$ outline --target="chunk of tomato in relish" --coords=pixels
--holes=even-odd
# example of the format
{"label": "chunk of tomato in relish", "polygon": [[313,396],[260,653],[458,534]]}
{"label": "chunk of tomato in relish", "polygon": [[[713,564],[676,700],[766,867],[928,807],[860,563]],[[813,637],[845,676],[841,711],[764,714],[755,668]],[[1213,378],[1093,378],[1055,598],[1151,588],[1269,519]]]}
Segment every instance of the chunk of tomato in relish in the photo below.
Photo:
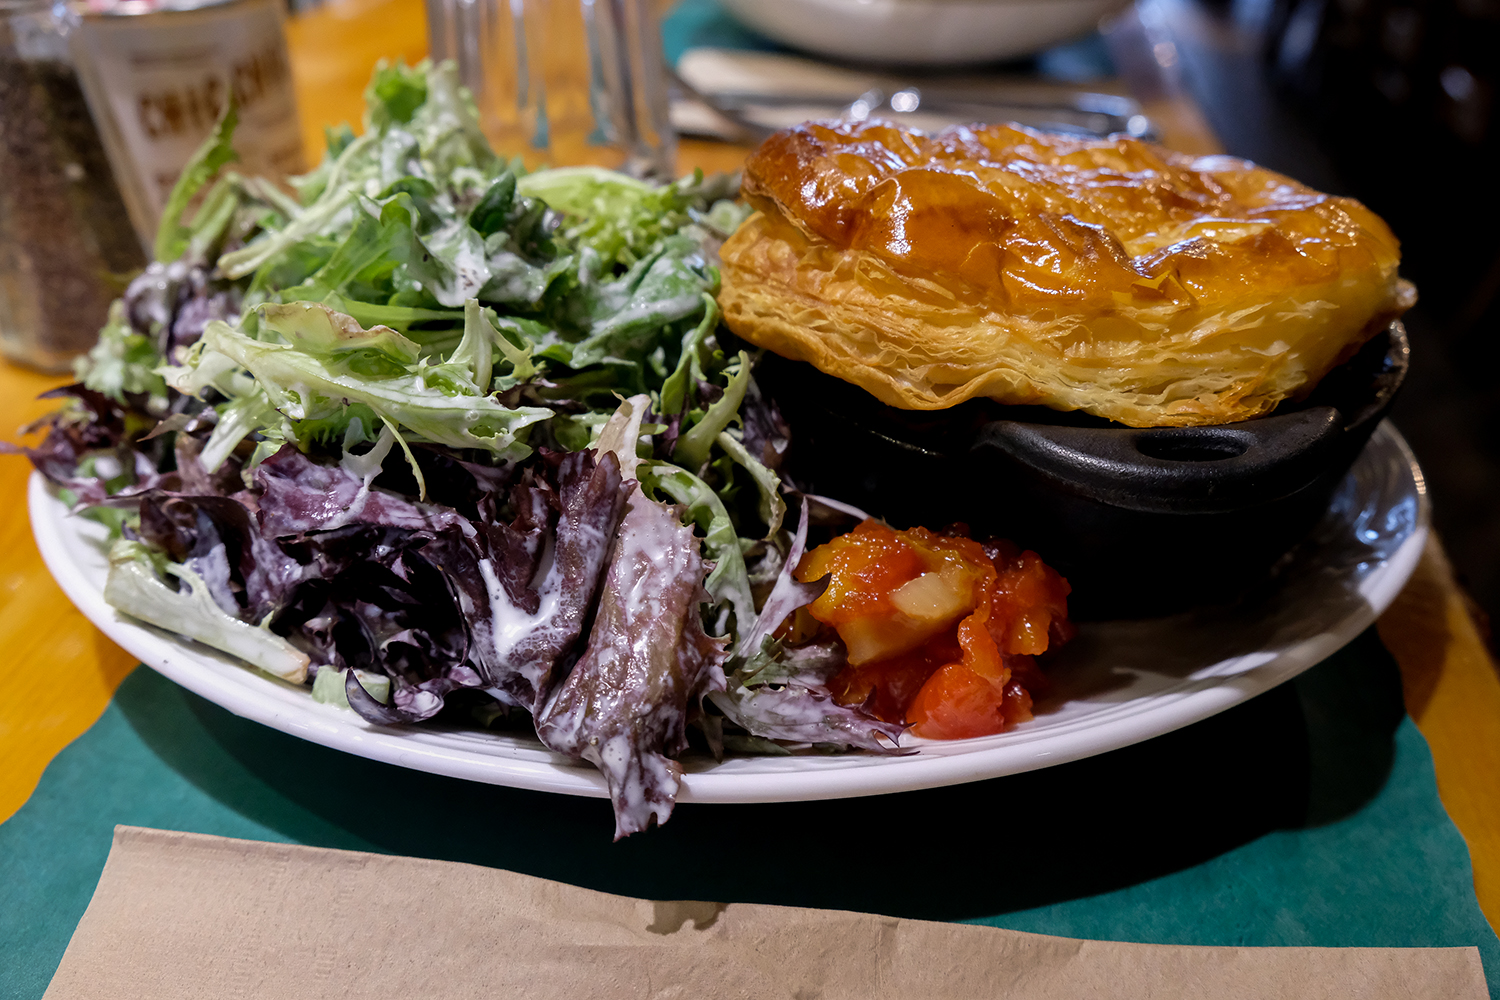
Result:
{"label": "chunk of tomato in relish", "polygon": [[845,705],[861,705],[874,716],[884,721],[899,723],[907,721],[908,708],[931,677],[945,664],[961,659],[963,652],[954,635],[937,638],[912,651],[856,668],[851,666],[842,670],[830,680],[829,687],[836,701]]}
{"label": "chunk of tomato in relish", "polygon": [[1053,640],[1059,645],[1075,635],[1076,629],[1067,618],[1067,595],[1072,591],[1066,581],[1034,552],[1020,550],[1011,542],[1002,539],[986,543],[985,548],[997,570],[997,578],[991,600],[989,629],[1004,653],[1036,655],[1046,651]]}
{"label": "chunk of tomato in relish", "polygon": [[1067,640],[1073,631],[1067,617],[1068,583],[1033,552],[1022,551],[1008,541],[975,542],[960,525],[938,534],[919,527],[901,532],[869,519],[850,532],[806,554],[795,575],[802,583],[829,577],[828,589],[805,610],[813,619],[836,630],[847,647],[849,664],[830,683],[838,702],[861,705],[883,720],[907,722],[918,737],[953,739],[993,734],[1031,717],[1033,695],[1045,693],[1046,680],[1031,657]]}

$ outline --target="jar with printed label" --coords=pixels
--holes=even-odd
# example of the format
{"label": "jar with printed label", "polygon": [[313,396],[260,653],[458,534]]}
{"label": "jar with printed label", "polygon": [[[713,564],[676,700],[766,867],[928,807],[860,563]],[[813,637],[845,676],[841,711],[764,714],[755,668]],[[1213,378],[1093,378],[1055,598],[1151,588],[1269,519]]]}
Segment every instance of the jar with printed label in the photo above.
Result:
{"label": "jar with printed label", "polygon": [[145,240],[151,240],[161,211],[182,167],[213,128],[232,96],[238,107],[239,122],[234,141],[240,173],[279,179],[304,170],[303,149],[284,31],[283,0],[95,0],[84,11],[71,43],[87,96],[113,162],[132,221]]}

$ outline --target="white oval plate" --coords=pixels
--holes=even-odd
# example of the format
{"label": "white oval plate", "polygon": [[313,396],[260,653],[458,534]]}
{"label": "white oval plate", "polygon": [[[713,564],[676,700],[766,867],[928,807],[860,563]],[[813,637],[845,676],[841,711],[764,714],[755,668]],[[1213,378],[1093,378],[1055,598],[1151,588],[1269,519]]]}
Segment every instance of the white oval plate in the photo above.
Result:
{"label": "white oval plate", "polygon": [[[1232,607],[1197,611],[1163,619],[1085,625],[1051,670],[1057,691],[1040,705],[1035,719],[999,736],[948,742],[909,740],[915,754],[894,757],[864,754],[777,757],[687,758],[680,801],[728,803],[788,801],[880,794],[972,781],[1038,769],[1134,744],[1207,718],[1272,688],[1323,660],[1366,629],[1397,595],[1418,562],[1428,531],[1428,503],[1422,474],[1405,442],[1390,424],[1382,424],[1346,479],[1320,526],[1257,593]],[[401,728],[370,725],[348,710],[313,702],[309,688],[286,684],[206,647],[120,615],[104,602],[104,528],[92,520],[72,516],[35,473],[28,489],[35,540],[48,567],[69,598],[110,638],[167,678],[239,715],[324,746],[435,774],[536,790],[604,798],[605,784],[593,767],[550,753],[531,736],[432,726]]]}

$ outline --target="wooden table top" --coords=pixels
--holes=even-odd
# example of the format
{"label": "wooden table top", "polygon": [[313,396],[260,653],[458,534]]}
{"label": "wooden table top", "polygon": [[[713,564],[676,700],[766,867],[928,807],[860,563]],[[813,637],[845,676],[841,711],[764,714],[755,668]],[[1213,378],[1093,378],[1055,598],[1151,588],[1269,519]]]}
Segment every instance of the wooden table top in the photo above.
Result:
{"label": "wooden table top", "polygon": [[[0,514],[0,641],[10,652],[0,674],[0,822],[15,812],[30,795],[47,763],[69,742],[95,722],[136,661],[100,633],[71,605],[44,567],[32,539],[24,501],[29,464],[15,456],[0,462],[0,496],[11,498]],[[1500,677],[1469,615],[1439,542],[1433,539],[1408,587],[1378,622],[1380,636],[1401,667],[1408,710],[1431,746],[1441,800],[1471,849],[1478,899],[1492,926],[1500,925]],[[361,122],[363,86],[378,58],[415,62],[427,55],[426,31],[422,0],[336,0],[288,23],[288,35],[304,135],[311,163],[321,154],[324,125]],[[1167,81],[1131,80],[1130,84],[1160,128],[1166,145],[1196,154],[1220,151],[1198,110]],[[36,396],[68,379],[37,374],[0,362],[0,436],[6,437],[54,407]],[[679,170],[734,170],[749,150],[727,144],[686,139],[679,151]]]}

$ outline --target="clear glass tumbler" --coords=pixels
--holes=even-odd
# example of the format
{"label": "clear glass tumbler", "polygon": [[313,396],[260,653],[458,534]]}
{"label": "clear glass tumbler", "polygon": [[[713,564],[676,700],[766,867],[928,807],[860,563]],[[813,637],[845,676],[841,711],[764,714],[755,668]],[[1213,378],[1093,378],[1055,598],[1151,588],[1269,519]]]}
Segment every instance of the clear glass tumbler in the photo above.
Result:
{"label": "clear glass tumbler", "polygon": [[484,128],[499,153],[522,157],[529,166],[591,164],[621,169],[636,176],[666,178],[673,174],[676,141],[668,119],[668,91],[659,22],[653,0],[426,0],[432,58],[455,60],[461,81],[474,94]]}

